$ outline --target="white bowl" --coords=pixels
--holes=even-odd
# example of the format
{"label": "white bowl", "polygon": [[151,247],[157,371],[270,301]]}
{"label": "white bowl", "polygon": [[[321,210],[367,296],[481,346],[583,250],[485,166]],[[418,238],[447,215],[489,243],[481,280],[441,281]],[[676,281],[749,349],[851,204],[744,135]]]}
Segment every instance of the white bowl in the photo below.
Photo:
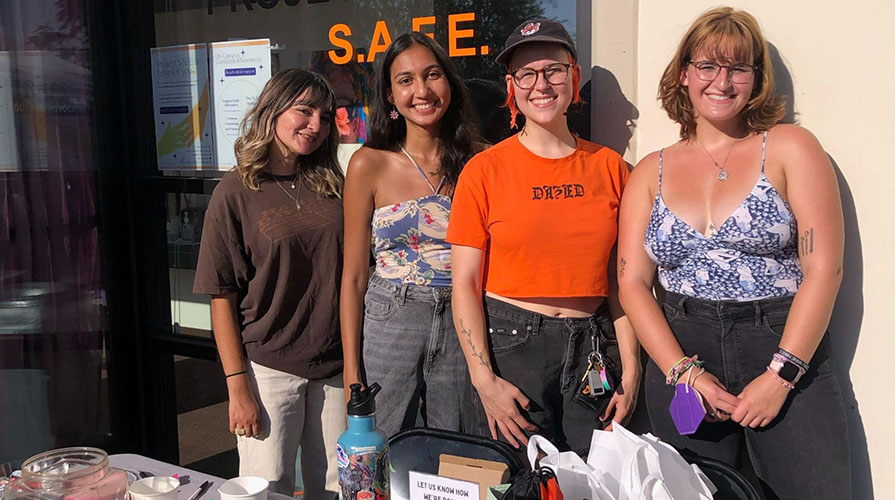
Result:
{"label": "white bowl", "polygon": [[221,500],[267,500],[269,481],[263,478],[254,476],[242,476],[225,481],[219,488]]}
{"label": "white bowl", "polygon": [[128,490],[131,500],[177,500],[178,494],[177,488],[180,486],[180,481],[173,477],[160,476],[158,477],[149,477],[135,481],[129,486]]}

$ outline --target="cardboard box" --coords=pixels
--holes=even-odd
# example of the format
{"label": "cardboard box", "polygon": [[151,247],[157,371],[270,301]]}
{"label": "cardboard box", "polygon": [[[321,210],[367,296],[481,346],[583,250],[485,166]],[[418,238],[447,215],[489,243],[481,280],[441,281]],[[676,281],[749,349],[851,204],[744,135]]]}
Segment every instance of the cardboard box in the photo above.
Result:
{"label": "cardboard box", "polygon": [[445,454],[440,454],[438,475],[451,478],[474,482],[479,484],[480,500],[486,500],[489,487],[504,483],[509,479],[509,469],[507,464],[488,460],[468,458]]}

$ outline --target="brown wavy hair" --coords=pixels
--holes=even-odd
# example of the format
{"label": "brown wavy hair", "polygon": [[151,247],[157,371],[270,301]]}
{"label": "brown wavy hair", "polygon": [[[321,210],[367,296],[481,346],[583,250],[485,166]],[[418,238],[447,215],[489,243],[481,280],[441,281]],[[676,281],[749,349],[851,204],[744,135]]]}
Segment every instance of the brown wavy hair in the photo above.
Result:
{"label": "brown wavy hair", "polygon": [[773,68],[770,59],[767,44],[756,19],[747,12],[729,7],[718,7],[705,12],[695,20],[682,39],[673,58],[666,68],[660,80],[657,97],[670,118],[680,125],[680,138],[687,141],[695,135],[696,128],[695,113],[686,88],[681,84],[681,75],[691,61],[692,56],[702,50],[707,50],[710,56],[719,61],[732,60],[749,63],[756,68],[754,87],[750,98],[741,114],[746,129],[751,132],[761,132],[780,122],[785,114],[785,99],[775,93]]}
{"label": "brown wavy hair", "polygon": [[[267,174],[266,169],[269,159],[269,148],[275,137],[276,122],[280,115],[293,106],[298,98],[307,91],[301,103],[309,106],[322,108],[328,111],[331,121],[335,116],[335,95],[329,83],[319,74],[301,69],[294,68],[279,71],[266,83],[254,106],[246,115],[241,124],[240,135],[234,145],[237,162],[237,170],[244,185],[248,188],[256,191],[260,189],[259,175]],[[321,196],[336,198],[341,198],[344,181],[344,175],[337,159],[338,137],[337,127],[331,122],[329,133],[320,147],[310,154],[298,157],[298,169],[310,187]]]}

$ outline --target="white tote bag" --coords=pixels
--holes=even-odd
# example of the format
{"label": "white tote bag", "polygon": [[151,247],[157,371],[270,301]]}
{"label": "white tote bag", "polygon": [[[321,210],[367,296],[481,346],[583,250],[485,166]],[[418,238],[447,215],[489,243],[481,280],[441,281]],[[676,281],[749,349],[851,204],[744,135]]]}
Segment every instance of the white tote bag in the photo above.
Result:
{"label": "white tote bag", "polygon": [[[595,469],[599,467],[605,469],[617,479],[617,489],[612,489],[619,500],[711,500],[715,488],[698,467],[688,464],[673,447],[648,434],[639,437],[615,422],[613,432],[594,437],[588,461]],[[614,448],[616,453],[615,457],[605,453],[608,448]],[[603,457],[597,458],[594,453],[604,453]],[[596,440],[599,448],[594,450],[593,444]],[[609,464],[614,459],[616,464]]]}
{"label": "white tote bag", "polygon": [[[529,438],[527,451],[529,462],[534,470],[537,466],[550,468],[555,474],[565,500],[616,500],[615,496],[602,486],[591,467],[574,452],[561,452],[543,436],[534,435]],[[547,454],[538,461],[539,450]]]}

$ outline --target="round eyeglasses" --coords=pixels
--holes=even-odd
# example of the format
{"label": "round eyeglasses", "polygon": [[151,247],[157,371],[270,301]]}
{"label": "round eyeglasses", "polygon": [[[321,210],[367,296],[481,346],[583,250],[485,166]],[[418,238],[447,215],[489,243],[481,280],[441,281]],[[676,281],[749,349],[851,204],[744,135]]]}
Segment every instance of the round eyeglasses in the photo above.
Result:
{"label": "round eyeglasses", "polygon": [[736,63],[728,65],[723,65],[710,61],[692,61],[687,64],[693,65],[696,71],[697,78],[704,81],[714,81],[720,73],[721,69],[727,69],[728,78],[732,83],[741,84],[748,83],[755,73],[756,67],[745,63]]}
{"label": "round eyeglasses", "polygon": [[539,70],[535,70],[530,68],[521,68],[511,73],[515,83],[520,89],[529,90],[535,86],[538,78],[538,74],[542,73],[546,81],[552,85],[558,85],[564,83],[568,76],[571,64],[567,63],[552,63]]}

